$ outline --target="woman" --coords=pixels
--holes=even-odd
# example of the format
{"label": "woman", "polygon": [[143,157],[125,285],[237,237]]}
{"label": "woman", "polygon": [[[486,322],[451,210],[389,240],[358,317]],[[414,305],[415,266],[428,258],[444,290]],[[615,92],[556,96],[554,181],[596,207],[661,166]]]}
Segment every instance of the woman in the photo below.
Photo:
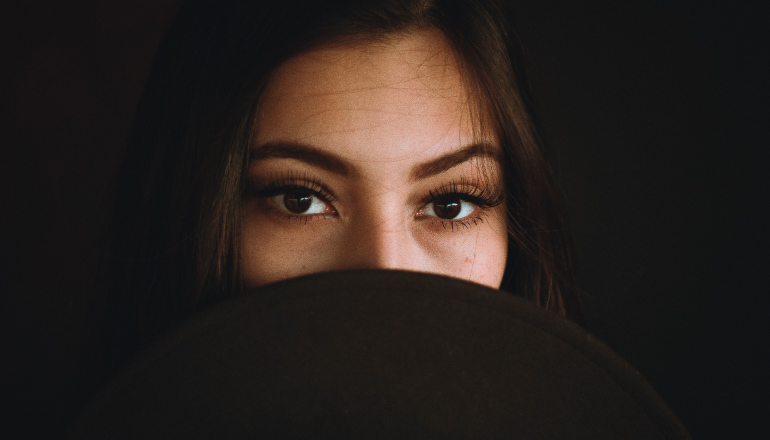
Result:
{"label": "woman", "polygon": [[522,53],[500,1],[485,0],[200,1],[185,5],[162,45],[135,120],[117,200],[116,225],[108,257],[108,341],[114,352],[109,362],[114,368],[142,345],[192,313],[233,294],[276,281],[314,272],[353,268],[403,269],[443,274],[509,290],[571,319],[579,316],[572,278],[571,259],[552,179],[534,123],[521,67]]}

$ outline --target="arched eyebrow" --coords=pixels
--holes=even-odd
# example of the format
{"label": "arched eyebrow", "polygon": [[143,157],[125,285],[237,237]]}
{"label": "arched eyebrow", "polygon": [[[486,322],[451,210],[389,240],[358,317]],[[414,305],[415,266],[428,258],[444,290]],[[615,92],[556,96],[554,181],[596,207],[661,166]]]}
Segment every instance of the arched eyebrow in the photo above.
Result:
{"label": "arched eyebrow", "polygon": [[333,153],[315,148],[311,146],[299,143],[285,142],[270,142],[251,150],[249,161],[271,158],[289,158],[298,160],[342,176],[348,176],[352,174],[352,170],[349,164],[341,157]]}
{"label": "arched eyebrow", "polygon": [[[308,164],[345,177],[352,175],[354,171],[353,167],[342,157],[334,153],[301,143],[287,142],[269,142],[250,151],[250,161],[271,158],[289,158],[298,160]],[[414,166],[410,172],[409,181],[421,180],[439,174],[477,157],[490,157],[499,163],[502,159],[500,149],[487,144],[471,144],[457,150]]]}
{"label": "arched eyebrow", "polygon": [[410,176],[410,181],[421,180],[441,173],[477,157],[489,157],[499,163],[502,162],[501,152],[500,149],[487,144],[470,144],[458,150],[446,154],[439,157],[417,165],[412,170]]}

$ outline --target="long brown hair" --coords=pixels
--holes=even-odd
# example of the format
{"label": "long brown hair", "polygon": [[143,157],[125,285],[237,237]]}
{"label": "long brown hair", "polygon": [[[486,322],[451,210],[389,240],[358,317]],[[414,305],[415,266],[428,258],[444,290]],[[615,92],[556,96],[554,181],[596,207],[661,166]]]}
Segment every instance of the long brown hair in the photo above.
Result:
{"label": "long brown hair", "polygon": [[573,282],[570,248],[558,207],[553,177],[545,158],[528,95],[522,64],[522,50],[501,1],[493,0],[192,0],[182,8],[162,44],[135,119],[116,196],[115,223],[106,258],[107,340],[113,351],[109,365],[118,365],[138,347],[192,313],[242,290],[240,275],[240,221],[249,141],[260,93],[273,70],[286,59],[325,42],[376,38],[390,33],[430,27],[442,30],[456,52],[467,77],[470,94],[490,120],[503,145],[509,216],[509,258],[502,288],[529,298],[557,313],[574,319],[579,313]]}

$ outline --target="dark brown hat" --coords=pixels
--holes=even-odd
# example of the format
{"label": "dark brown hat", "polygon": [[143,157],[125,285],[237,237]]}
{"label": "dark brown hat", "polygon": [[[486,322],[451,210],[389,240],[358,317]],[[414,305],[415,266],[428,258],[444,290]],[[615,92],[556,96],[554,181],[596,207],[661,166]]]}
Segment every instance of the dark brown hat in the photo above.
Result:
{"label": "dark brown hat", "polygon": [[81,417],[71,433],[72,438],[142,439],[149,438],[568,438],[687,438],[687,434],[668,408],[638,373],[585,331],[511,294],[440,276],[394,271],[357,271],[313,275],[271,285],[226,302],[187,322],[144,352],[109,382]]}

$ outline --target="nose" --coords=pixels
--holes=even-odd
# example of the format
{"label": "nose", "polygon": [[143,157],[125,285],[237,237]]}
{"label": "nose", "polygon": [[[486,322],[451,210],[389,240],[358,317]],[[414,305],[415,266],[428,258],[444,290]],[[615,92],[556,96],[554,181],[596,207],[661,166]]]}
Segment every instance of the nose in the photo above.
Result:
{"label": "nose", "polygon": [[382,219],[378,221],[360,222],[352,227],[346,238],[346,245],[339,261],[341,269],[381,269],[424,270],[421,264],[419,256],[419,249],[414,240],[408,226],[392,219]]}

